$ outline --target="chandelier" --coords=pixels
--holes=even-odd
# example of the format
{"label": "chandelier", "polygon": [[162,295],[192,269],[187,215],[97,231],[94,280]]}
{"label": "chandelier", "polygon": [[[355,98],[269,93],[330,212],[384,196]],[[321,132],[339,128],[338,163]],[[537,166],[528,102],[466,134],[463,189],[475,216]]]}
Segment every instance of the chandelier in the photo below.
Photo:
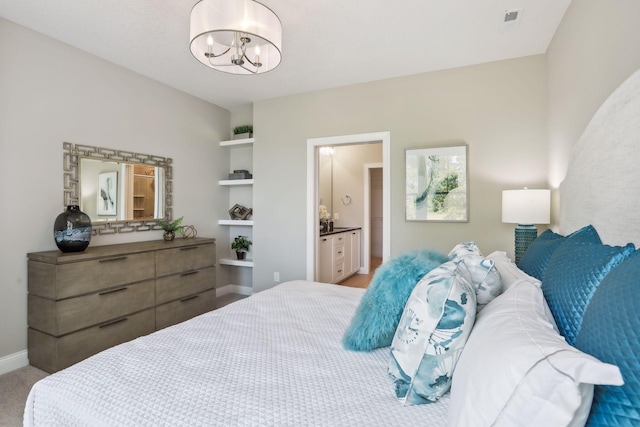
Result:
{"label": "chandelier", "polygon": [[278,66],[281,60],[282,28],[280,20],[274,12],[262,4],[252,0],[201,0],[192,8],[190,26],[190,51],[196,59],[205,65],[219,71],[234,74],[259,74],[267,72]]}

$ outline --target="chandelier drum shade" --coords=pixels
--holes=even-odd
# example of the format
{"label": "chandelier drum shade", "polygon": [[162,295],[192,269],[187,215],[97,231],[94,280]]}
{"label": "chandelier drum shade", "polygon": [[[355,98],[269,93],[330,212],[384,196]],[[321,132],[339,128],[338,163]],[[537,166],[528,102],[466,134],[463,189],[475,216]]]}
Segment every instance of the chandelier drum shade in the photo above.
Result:
{"label": "chandelier drum shade", "polygon": [[190,24],[190,51],[196,59],[205,65],[219,71],[234,74],[259,74],[267,72],[277,67],[281,61],[282,35],[282,25],[276,14],[266,6],[253,0],[201,0],[192,8]]}

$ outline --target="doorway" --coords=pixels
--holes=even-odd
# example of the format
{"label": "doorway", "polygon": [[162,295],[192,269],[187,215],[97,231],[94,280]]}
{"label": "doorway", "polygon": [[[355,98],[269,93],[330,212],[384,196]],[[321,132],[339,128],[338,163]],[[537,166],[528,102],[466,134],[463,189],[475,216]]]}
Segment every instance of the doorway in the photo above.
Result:
{"label": "doorway", "polygon": [[[382,261],[388,259],[390,255],[390,132],[373,133],[339,136],[334,137],[307,139],[307,280],[313,281],[317,276],[316,268],[318,264],[318,234],[319,215],[317,207],[319,203],[318,161],[319,153],[319,147],[324,146],[382,143],[382,179],[383,183],[382,200]],[[368,249],[370,245],[369,238],[370,234],[368,221],[363,224],[363,248]]]}
{"label": "doorway", "polygon": [[381,264],[383,255],[383,226],[384,212],[383,195],[384,191],[383,180],[383,165],[378,163],[364,165],[365,199],[365,223],[368,227],[370,239],[368,245],[363,248],[364,262],[362,272],[364,274],[368,274]]}

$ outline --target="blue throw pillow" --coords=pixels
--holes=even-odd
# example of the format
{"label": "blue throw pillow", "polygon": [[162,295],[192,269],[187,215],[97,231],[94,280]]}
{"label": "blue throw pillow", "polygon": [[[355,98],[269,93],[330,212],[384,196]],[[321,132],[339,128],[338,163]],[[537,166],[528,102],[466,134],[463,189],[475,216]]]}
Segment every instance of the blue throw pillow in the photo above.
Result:
{"label": "blue throw pillow", "polygon": [[405,253],[391,259],[378,267],[368,288],[359,305],[343,338],[344,349],[356,351],[371,351],[377,348],[390,346],[405,305],[414,287],[425,274],[447,261],[447,257],[441,253],[429,250],[418,250]]}
{"label": "blue throw pillow", "polygon": [[594,227],[588,225],[567,236],[562,236],[548,229],[543,232],[537,239],[533,241],[527,250],[523,255],[518,265],[519,268],[529,275],[538,279],[542,280],[549,261],[554,252],[563,244],[568,241],[600,244],[601,241]]}
{"label": "blue throw pillow", "polygon": [[640,426],[640,341],[638,335],[640,328],[640,318],[637,305],[640,300],[640,251],[636,251],[633,255],[615,268],[605,277],[596,291],[585,313],[583,323],[575,344],[577,348],[605,362],[617,365],[622,373],[624,386],[595,386],[593,402],[587,425],[596,426]]}
{"label": "blue throw pillow", "polygon": [[398,327],[392,342],[388,372],[392,380],[396,396],[404,400],[405,405],[411,405],[435,402],[449,390],[455,366],[462,352],[474,324],[476,313],[476,295],[472,280],[466,268],[459,262],[450,261],[434,269],[423,277],[414,289],[407,302]]}
{"label": "blue throw pillow", "polygon": [[573,345],[580,329],[586,308],[602,279],[616,266],[632,254],[635,249],[634,244],[629,244],[623,247],[598,244],[568,242],[561,245],[554,253],[550,260],[542,281],[541,287],[550,309],[557,324],[560,334],[564,336],[569,344]]}

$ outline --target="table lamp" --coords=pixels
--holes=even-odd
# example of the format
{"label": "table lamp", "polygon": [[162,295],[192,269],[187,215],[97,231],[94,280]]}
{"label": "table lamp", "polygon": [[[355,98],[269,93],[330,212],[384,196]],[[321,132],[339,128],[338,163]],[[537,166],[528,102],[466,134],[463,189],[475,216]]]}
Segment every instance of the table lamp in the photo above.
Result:
{"label": "table lamp", "polygon": [[502,222],[518,224],[515,229],[515,262],[518,263],[529,246],[537,237],[538,231],[534,224],[550,224],[550,190],[546,189],[529,189],[525,188],[516,190],[504,190],[502,193]]}

